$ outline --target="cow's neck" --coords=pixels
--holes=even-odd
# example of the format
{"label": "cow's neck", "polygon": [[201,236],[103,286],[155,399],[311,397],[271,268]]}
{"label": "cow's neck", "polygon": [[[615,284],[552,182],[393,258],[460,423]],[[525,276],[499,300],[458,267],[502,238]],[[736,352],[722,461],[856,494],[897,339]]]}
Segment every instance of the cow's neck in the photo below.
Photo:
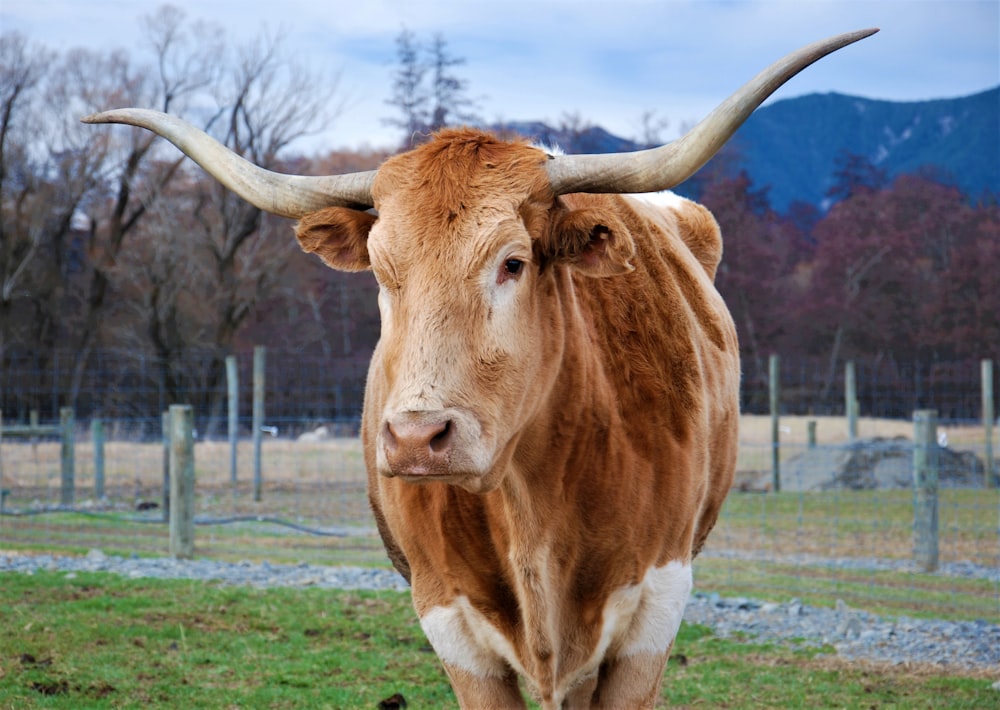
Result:
{"label": "cow's neck", "polygon": [[499,541],[498,551],[505,559],[519,606],[526,650],[524,661],[535,665],[530,674],[538,680],[559,674],[559,659],[566,660],[567,624],[574,627],[579,623],[579,609],[569,609],[565,602],[589,582],[580,578],[579,569],[586,566],[588,523],[585,507],[593,502],[592,495],[607,496],[607,490],[588,490],[588,478],[595,486],[606,485],[609,477],[593,475],[618,454],[608,432],[618,415],[612,390],[595,352],[569,276],[563,273],[558,302],[564,322],[556,331],[564,340],[556,376],[535,415],[520,435],[510,466],[493,500],[501,503],[492,511],[505,517],[504,524],[493,529],[517,531],[507,539]]}

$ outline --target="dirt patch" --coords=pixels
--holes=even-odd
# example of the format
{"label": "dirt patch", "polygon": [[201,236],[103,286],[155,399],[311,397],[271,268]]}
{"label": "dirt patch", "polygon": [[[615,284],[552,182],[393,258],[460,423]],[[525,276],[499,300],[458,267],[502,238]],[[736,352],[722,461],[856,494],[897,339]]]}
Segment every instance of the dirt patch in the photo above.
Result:
{"label": "dirt patch", "polygon": [[[913,443],[905,437],[884,438],[876,437],[843,444],[810,448],[782,463],[781,468],[781,486],[784,491],[802,492],[847,489],[858,490],[911,488],[913,480]],[[946,447],[939,447],[939,487],[982,487],[984,483],[984,464],[975,454],[965,451],[956,451]],[[739,479],[739,486],[744,490],[769,490],[771,482],[770,472],[754,472]]]}

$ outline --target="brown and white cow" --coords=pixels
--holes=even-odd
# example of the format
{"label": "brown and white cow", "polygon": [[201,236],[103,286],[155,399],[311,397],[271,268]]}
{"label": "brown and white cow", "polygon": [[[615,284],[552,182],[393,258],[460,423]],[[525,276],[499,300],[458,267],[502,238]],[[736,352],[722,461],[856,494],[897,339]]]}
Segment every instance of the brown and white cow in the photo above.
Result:
{"label": "brown and white cow", "polygon": [[652,707],[692,586],[691,562],[710,532],[732,480],[737,448],[739,366],[736,330],[712,281],[723,250],[717,224],[703,207],[668,194],[638,197],[622,193],[658,191],[684,180],[713,155],[761,101],[790,76],[825,54],[872,33],[864,30],[808,46],[764,71],[677,143],[632,155],[555,157],[524,143],[504,142],[475,129],[446,130],[424,145],[390,159],[374,173],[319,178],[275,175],[248,164],[191,127],[162,114],[125,108],[85,120],[140,125],[166,136],[223,182],[264,210],[297,218],[300,244],[335,269],[372,270],[378,282],[382,329],[367,381],[363,435],[371,504],[389,556],[411,585],[414,606],[464,708],[523,707],[518,675],[546,707]]}

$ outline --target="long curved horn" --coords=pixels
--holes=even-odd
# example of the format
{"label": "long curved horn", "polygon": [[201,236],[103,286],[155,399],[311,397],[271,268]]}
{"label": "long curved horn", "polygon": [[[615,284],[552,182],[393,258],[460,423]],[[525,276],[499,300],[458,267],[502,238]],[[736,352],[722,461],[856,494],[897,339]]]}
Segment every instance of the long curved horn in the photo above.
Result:
{"label": "long curved horn", "polygon": [[879,29],[867,29],[839,35],[803,47],[771,65],[738,90],[680,139],[661,147],[629,153],[574,155],[559,156],[549,161],[546,166],[553,192],[557,195],[578,192],[603,193],[637,193],[664,190],[683,182],[705,164],[728,140],[757,107],[772,93],[795,74],[829,53],[876,33]]}
{"label": "long curved horn", "polygon": [[178,118],[153,110],[129,108],[108,111],[88,116],[80,120],[85,123],[119,123],[145,128],[168,140],[225,186],[255,206],[269,213],[297,219],[309,213],[327,207],[336,206],[367,208],[372,206],[371,187],[376,171],[329,176],[301,176],[276,173],[259,167],[241,157],[199,129]]}

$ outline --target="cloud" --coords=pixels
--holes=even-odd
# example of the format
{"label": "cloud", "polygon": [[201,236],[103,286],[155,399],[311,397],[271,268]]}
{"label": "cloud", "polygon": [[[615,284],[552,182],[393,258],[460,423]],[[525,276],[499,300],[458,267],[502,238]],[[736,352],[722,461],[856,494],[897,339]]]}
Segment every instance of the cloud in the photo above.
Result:
{"label": "cloud", "polygon": [[[348,108],[323,138],[330,145],[384,144],[396,138],[380,121],[392,112],[384,102],[389,95],[396,37],[404,26],[425,40],[442,33],[453,55],[467,60],[457,72],[468,81],[471,95],[482,96],[482,114],[489,119],[557,119],[572,112],[622,135],[635,134],[640,114],[650,109],[671,120],[673,128],[699,118],[770,62],[804,44],[842,31],[881,26],[880,34],[825,58],[790,81],[775,98],[830,91],[891,100],[915,100],[966,95],[1000,84],[1000,5],[996,0],[814,0],[672,1],[654,0],[509,0],[505,3],[450,0],[371,0],[349,3],[318,3],[313,0],[262,1],[258,0],[172,0],[192,18],[203,18],[223,26],[230,40],[248,40],[263,31],[282,31],[297,54],[332,74],[341,71],[340,100],[346,95]],[[80,45],[134,49],[140,45],[137,17],[154,12],[160,2],[109,0],[68,1],[5,0],[0,16],[4,28],[17,29],[54,48]]]}

